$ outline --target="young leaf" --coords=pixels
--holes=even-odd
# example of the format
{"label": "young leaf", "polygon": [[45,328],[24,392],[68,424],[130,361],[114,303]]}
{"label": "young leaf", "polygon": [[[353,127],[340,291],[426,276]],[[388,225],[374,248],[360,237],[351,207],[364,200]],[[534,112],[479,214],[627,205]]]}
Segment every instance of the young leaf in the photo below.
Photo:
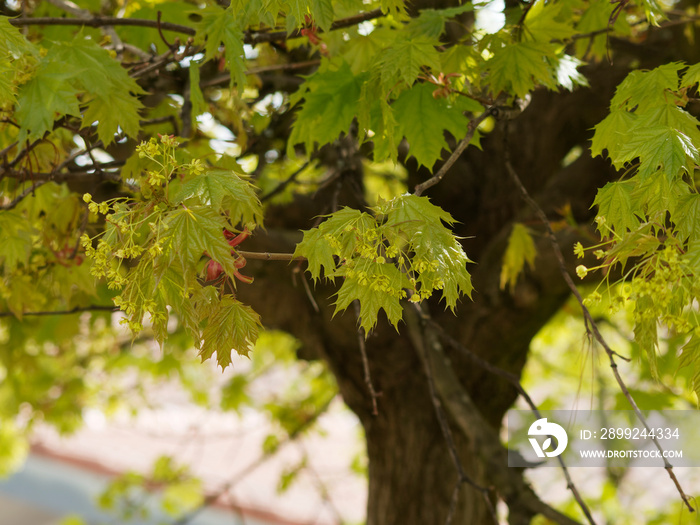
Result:
{"label": "young leaf", "polygon": [[672,215],[672,219],[676,225],[678,232],[680,241],[689,240],[691,243],[700,240],[700,228],[697,226],[700,225],[700,196],[696,193],[690,193],[680,197],[677,205]]}
{"label": "young leaf", "polygon": [[71,82],[78,88],[92,95],[83,118],[82,126],[87,127],[98,121],[98,137],[107,145],[114,141],[114,136],[120,127],[129,136],[136,137],[140,128],[139,123],[139,110],[143,107],[136,95],[146,93],[117,61],[113,59],[109,53],[91,40],[84,38],[76,38],[70,43],[63,43],[54,47],[51,52],[59,62],[70,65],[72,72]]}
{"label": "young leaf", "polygon": [[406,86],[411,86],[421,72],[421,68],[427,67],[435,71],[440,71],[440,57],[435,47],[440,42],[423,37],[412,37],[408,35],[397,39],[393,44],[381,54],[379,58],[381,82],[385,89],[390,89],[398,82],[403,82]]}
{"label": "young leaf", "polygon": [[259,315],[250,307],[241,303],[231,296],[226,294],[221,300],[217,308],[209,318],[208,323],[202,333],[202,344],[199,355],[203,361],[209,359],[216,353],[218,365],[224,369],[231,364],[231,353],[234,349],[239,355],[246,356],[252,349],[258,337],[259,330],[261,326]]}
{"label": "young leaf", "polygon": [[[305,145],[307,153],[312,153],[315,143],[322,145],[332,142],[342,133],[347,133],[358,110],[358,102],[360,94],[360,78],[354,76],[347,63],[341,62],[336,69],[327,69],[316,73],[307,80],[305,85],[307,90],[303,95],[304,102],[297,114],[292,133],[288,142],[288,149],[301,142]],[[293,156],[293,151],[288,151],[289,156]]]}
{"label": "young leaf", "polygon": [[610,105],[611,109],[623,108],[632,109],[636,107],[638,112],[643,111],[653,106],[666,103],[666,95],[677,91],[679,86],[679,71],[685,67],[682,63],[676,62],[660,66],[650,71],[632,71],[617,88]]}
{"label": "young leaf", "polygon": [[209,257],[220,264],[225,272],[232,278],[237,271],[231,252],[231,248],[224,236],[223,231],[226,224],[222,216],[208,206],[181,207],[169,213],[164,220],[166,228],[166,233],[163,237],[163,252],[168,258],[170,263],[178,261],[183,269],[191,271],[206,252]]}
{"label": "young leaf", "polygon": [[377,207],[377,212],[385,221],[381,230],[391,244],[402,244],[408,240],[408,251],[412,251],[414,255],[411,260],[411,266],[417,275],[416,282],[420,285],[421,299],[431,295],[434,289],[440,289],[448,307],[454,309],[458,298],[462,295],[470,296],[473,288],[466,266],[470,262],[454,234],[442,224],[453,225],[454,219],[441,208],[432,204],[427,197],[417,197],[413,195],[403,195]]}
{"label": "young leaf", "polygon": [[350,276],[346,277],[337,295],[336,308],[334,315],[345,310],[355,299],[360,301],[360,324],[367,335],[376,324],[379,310],[383,309],[392,325],[397,329],[397,323],[402,319],[402,308],[399,300],[405,296],[404,288],[410,288],[411,284],[407,277],[392,264],[374,264],[369,261],[357,266]]}
{"label": "young leaf", "polygon": [[[629,230],[635,229],[639,225],[639,220],[637,216],[642,211],[633,204],[632,196],[635,186],[634,181],[620,181],[609,183],[599,190],[593,204],[598,206],[598,215],[604,217],[607,225],[620,235]],[[603,236],[608,236],[610,232],[599,224],[598,228]]]}
{"label": "young leaf", "polygon": [[619,167],[636,158],[640,160],[639,174],[643,179],[653,174],[659,169],[663,170],[669,178],[681,177],[681,169],[689,173],[693,173],[695,163],[700,162],[700,154],[690,138],[680,131],[669,126],[663,125],[656,125],[641,129],[637,129],[621,146],[616,157],[613,161],[615,165]]}
{"label": "young leaf", "polygon": [[592,139],[590,148],[592,156],[602,155],[603,150],[607,149],[609,157],[613,160],[618,158],[619,152],[627,138],[630,134],[630,130],[634,127],[638,116],[626,110],[619,109],[611,111],[606,118],[595,126],[595,133]]}
{"label": "young leaf", "polygon": [[189,68],[190,98],[191,105],[192,105],[190,118],[194,121],[195,118],[208,110],[207,105],[200,87],[200,63],[191,60]]}
{"label": "young leaf", "polygon": [[203,17],[198,25],[194,43],[205,45],[205,59],[209,60],[218,56],[220,43],[225,45],[224,54],[231,76],[231,86],[238,86],[242,88],[245,84],[245,73],[246,69],[245,54],[243,47],[243,35],[241,25],[231,5],[225,9],[212,6],[197,12]]}
{"label": "young leaf", "polygon": [[392,106],[398,125],[399,137],[405,136],[409,144],[410,154],[414,156],[419,164],[431,169],[436,161],[440,158],[442,150],[448,147],[444,137],[444,130],[448,130],[458,141],[467,131],[468,120],[461,111],[449,105],[446,99],[432,97],[435,87],[428,83],[421,83],[402,93]]}
{"label": "young leaf", "polygon": [[494,56],[486,63],[486,67],[490,74],[491,86],[491,92],[496,95],[503,91],[514,94],[521,99],[540,84],[552,88],[556,86],[553,67],[548,61],[556,62],[552,45],[544,42],[517,42],[493,51]]}
{"label": "young leaf", "polygon": [[507,285],[512,290],[517,282],[518,277],[522,272],[526,263],[530,268],[534,268],[534,264],[537,251],[532,236],[526,226],[520,223],[514,223],[503,258],[500,279],[500,287],[503,291]]}
{"label": "young leaf", "polygon": [[320,277],[321,268],[324,272],[327,278],[333,275],[336,265],[333,257],[334,251],[330,243],[325,237],[323,232],[318,228],[314,228],[303,232],[303,240],[297,245],[294,253],[294,257],[305,257],[308,261],[308,270],[311,274],[313,280],[317,281]]}
{"label": "young leaf", "polygon": [[203,206],[210,206],[214,211],[225,212],[233,224],[240,222],[262,224],[262,206],[256,194],[254,186],[235,171],[215,169],[199,175],[184,184],[175,199],[176,203],[182,202],[199,204]]}
{"label": "young leaf", "polygon": [[73,78],[73,73],[62,64],[49,60],[44,60],[31,80],[20,88],[17,99],[16,118],[21,124],[18,140],[21,144],[25,139],[32,140],[43,136],[45,132],[52,130],[56,119],[66,115],[80,116],[80,110],[78,102],[78,92],[68,81]]}
{"label": "young leaf", "polygon": [[545,0],[536,0],[531,6],[525,18],[523,26],[523,35],[529,40],[549,43],[552,40],[565,40],[572,36],[575,31],[572,24],[572,17],[566,11],[571,10],[565,2],[549,3],[545,5]]}

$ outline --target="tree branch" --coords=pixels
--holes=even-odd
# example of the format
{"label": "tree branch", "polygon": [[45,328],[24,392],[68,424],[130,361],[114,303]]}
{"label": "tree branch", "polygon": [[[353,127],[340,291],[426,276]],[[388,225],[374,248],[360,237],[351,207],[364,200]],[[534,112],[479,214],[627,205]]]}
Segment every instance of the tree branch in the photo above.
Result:
{"label": "tree branch", "polygon": [[17,27],[39,25],[62,26],[85,26],[97,28],[109,26],[128,26],[147,27],[156,29],[160,26],[162,30],[176,32],[192,36],[196,33],[195,29],[183,25],[165,22],[158,23],[154,20],[95,16],[91,18],[68,18],[52,17],[22,18],[10,19],[9,23]]}
{"label": "tree branch", "polygon": [[7,204],[0,206],[0,211],[8,211],[14,208],[26,197],[34,192],[38,188],[48,182],[48,180],[40,181],[33,184],[22,192],[20,195]]}
{"label": "tree branch", "polygon": [[238,255],[242,256],[246,259],[254,260],[277,261],[303,261],[307,259],[304,257],[296,257],[292,254],[284,253],[256,252],[252,252],[237,250]]}
{"label": "tree branch", "polygon": [[[56,17],[18,18],[8,20],[13,25],[19,27],[36,25],[85,26],[97,28],[111,26],[137,26],[170,31],[192,36],[196,35],[196,30],[190,27],[178,24],[144,19],[95,16],[91,18],[64,18]],[[300,28],[290,33],[285,31],[267,32],[258,32],[250,31],[243,37],[243,42],[252,45],[265,42],[282,41],[303,36]],[[384,16],[380,8],[370,11],[335,21],[330,27],[331,31],[351,26]]]}
{"label": "tree branch", "polygon": [[478,116],[470,121],[467,133],[457,146],[450,156],[440,169],[434,176],[420,184],[416,185],[413,193],[417,196],[421,196],[424,191],[439,183],[448,171],[467,147],[470,143],[480,123],[484,121],[487,117],[491,115],[492,109],[488,108]]}
{"label": "tree branch", "polygon": [[[81,312],[94,311],[106,311],[115,312],[119,310],[118,307],[106,305],[91,305],[83,307],[76,307],[70,310],[48,311],[25,312],[21,314],[21,317],[30,316],[42,316],[63,315],[67,315]],[[0,318],[5,317],[20,317],[11,312],[0,312]]]}
{"label": "tree branch", "polygon": [[[636,403],[619,373],[615,358],[618,354],[612,350],[600,332],[597,324],[584,303],[581,295],[568,272],[563,254],[550,223],[542,209],[530,195],[510,162],[508,145],[505,149],[505,166],[511,178],[519,190],[523,199],[534,211],[545,227],[552,249],[559,264],[559,270],[564,280],[579,304],[586,322],[586,330],[603,348],[608,356],[613,375],[623,394],[633,409],[638,419],[652,436],[649,424]],[[673,467],[665,456],[663,449],[657,438],[653,437],[653,442],[663,458],[664,467],[677,489],[684,503],[691,513],[695,511],[673,471]]]}
{"label": "tree branch", "polygon": [[[537,418],[542,418],[538,408],[529,395],[516,375],[500,368],[483,359],[453,338],[444,328],[428,316],[424,314],[423,320],[434,330],[436,331],[437,335],[453,348],[466,356],[476,362],[476,364],[489,372],[504,379],[514,386],[518,392],[525,401]],[[591,525],[595,523],[590,511],[573,481],[568,469],[561,456],[556,457],[564,474],[567,483],[567,487],[572,493],[577,503],[588,520]]]}
{"label": "tree branch", "polygon": [[452,497],[445,525],[451,525],[459,496],[459,488],[462,484],[467,483],[483,495],[487,509],[495,524],[498,525],[498,518],[491,502],[489,489],[480,485],[470,478],[465,472],[459,457],[449,425],[436,390],[433,368],[427,347],[430,346],[429,335],[425,330],[422,334],[414,330],[412,341],[416,350],[420,355],[428,383],[432,403],[444,438],[458,474],[458,479]]}
{"label": "tree branch", "polygon": [[[364,327],[359,326],[357,332],[358,345],[360,350],[363,366],[364,380],[370,394],[372,402],[372,416],[378,416],[377,399],[378,395],[374,388],[372,381],[369,367],[369,363],[366,351]],[[360,302],[356,298],[353,302],[357,323],[360,323]]]}
{"label": "tree branch", "polygon": [[[519,509],[533,514],[541,514],[558,525],[580,525],[580,523],[563,514],[542,501],[525,482],[518,471],[508,467],[507,454],[501,443],[498,435],[480,413],[469,395],[459,381],[437,338],[431,337],[426,352],[417,352],[421,360],[430,360],[436,391],[456,425],[471,442],[474,449],[478,450],[490,478],[511,511]],[[417,304],[415,308],[404,308],[404,315],[411,339],[418,348],[423,344],[423,332],[431,329],[422,324],[423,312]]]}

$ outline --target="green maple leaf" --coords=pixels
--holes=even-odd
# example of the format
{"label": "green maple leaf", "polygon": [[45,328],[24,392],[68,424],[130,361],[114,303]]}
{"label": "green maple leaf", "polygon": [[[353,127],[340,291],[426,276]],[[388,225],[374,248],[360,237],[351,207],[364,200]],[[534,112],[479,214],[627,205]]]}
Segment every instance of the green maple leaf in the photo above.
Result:
{"label": "green maple leaf", "polygon": [[312,0],[310,12],[312,14],[315,24],[325,32],[329,31],[335,17],[333,2],[330,0]]}
{"label": "green maple leaf", "polygon": [[114,141],[116,132],[121,128],[127,136],[137,137],[140,129],[138,109],[142,107],[139,101],[125,93],[113,93],[107,97],[99,95],[89,102],[83,116],[82,127],[88,127],[97,121],[97,132],[99,139],[107,146]]}
{"label": "green maple leaf", "polygon": [[145,92],[121,65],[118,61],[113,58],[108,51],[102,48],[90,39],[78,37],[70,42],[57,43],[51,50],[49,56],[55,56],[56,60],[70,65],[71,72],[74,76],[75,85],[91,94],[96,95],[110,96],[119,93],[145,94]]}
{"label": "green maple leaf", "polygon": [[347,133],[358,110],[358,104],[360,95],[361,77],[354,76],[348,64],[344,61],[339,64],[333,64],[337,69],[327,69],[314,74],[305,82],[306,90],[302,95],[305,100],[296,115],[296,120],[290,137],[288,141],[288,155],[293,156],[293,146],[301,143],[305,145],[307,153],[313,152],[314,144],[324,145],[337,139],[341,133]]}
{"label": "green maple leaf", "polygon": [[318,281],[322,268],[326,277],[333,275],[336,265],[333,257],[334,251],[331,245],[319,228],[314,228],[303,232],[303,240],[295,247],[294,257],[305,257],[308,262],[308,270],[311,274],[313,280]]}
{"label": "green maple leaf", "polygon": [[200,85],[200,63],[191,60],[189,68],[190,98],[191,105],[192,105],[190,118],[194,121],[196,117],[208,111],[208,106],[204,98]]}
{"label": "green maple leaf", "polygon": [[682,347],[678,365],[679,370],[687,366],[695,366],[695,371],[693,375],[691,387],[698,397],[700,399],[700,366],[698,366],[700,358],[700,338],[697,334],[693,333],[691,337],[686,344]]}
{"label": "green maple leaf", "polygon": [[658,380],[658,369],[656,348],[658,344],[657,323],[656,317],[648,317],[643,315],[644,310],[653,310],[655,306],[654,301],[651,297],[644,295],[637,299],[635,306],[635,321],[634,332],[635,342],[639,345],[640,349],[646,353],[648,360],[652,377]]}
{"label": "green maple leaf", "polygon": [[435,48],[439,41],[423,37],[415,37],[407,35],[397,39],[393,44],[380,55],[379,59],[381,83],[387,89],[391,89],[397,82],[401,82],[410,87],[420,74],[423,66],[438,72],[441,68],[439,54]]}
{"label": "green maple leaf", "polygon": [[27,222],[26,218],[14,210],[8,211],[0,211],[0,232],[2,232],[2,242],[0,242],[0,268],[4,267],[5,274],[8,274],[15,270],[20,263],[27,264],[32,246],[32,235],[36,233]]}
{"label": "green maple leaf", "polygon": [[700,132],[698,128],[700,121],[686,111],[672,103],[668,103],[652,107],[643,112],[639,112],[639,117],[630,131],[631,134],[635,134],[640,130],[647,129],[657,125],[663,125],[677,130],[690,138],[693,144],[700,144]]}
{"label": "green maple leaf", "polygon": [[[603,188],[599,189],[593,205],[598,207],[598,215],[604,217],[607,225],[620,235],[624,234],[628,230],[634,230],[639,224],[638,215],[641,215],[641,210],[638,204],[638,200],[633,198],[633,193],[635,189],[635,183],[632,181],[619,181],[606,184]],[[605,238],[609,235],[609,231],[599,223],[598,229]]]}
{"label": "green maple leaf", "polygon": [[403,195],[375,208],[379,216],[385,220],[381,230],[390,243],[399,245],[408,242],[409,250],[415,254],[413,258],[422,269],[416,268],[419,275],[417,282],[432,289],[431,283],[439,279],[442,289],[442,294],[448,307],[454,309],[457,299],[462,295],[470,296],[473,289],[470,275],[465,266],[470,262],[454,234],[442,224],[452,225],[454,221],[450,214],[441,208],[432,204],[427,197],[417,197],[413,195]]}
{"label": "green maple leaf", "polygon": [[622,144],[614,163],[618,167],[638,157],[640,164],[638,172],[643,179],[655,173],[658,169],[662,169],[668,177],[674,178],[681,176],[681,169],[692,174],[694,167],[694,163],[700,162],[700,154],[690,138],[680,131],[669,126],[663,125],[656,125],[641,129],[635,129],[633,134]]}
{"label": "green maple leaf", "polygon": [[55,120],[67,115],[80,116],[80,110],[78,100],[78,92],[69,81],[74,74],[62,64],[46,59],[39,67],[34,77],[24,85],[20,87],[17,99],[16,118],[21,124],[18,140],[21,144],[26,139],[32,140],[42,137],[45,132],[52,130]]}
{"label": "green maple leaf", "polygon": [[700,225],[700,195],[694,193],[690,193],[680,198],[673,212],[671,217],[676,225],[680,240],[684,241],[688,240],[692,242],[700,240],[700,228],[697,226]]}
{"label": "green maple leaf", "polygon": [[392,106],[398,126],[399,136],[405,136],[409,144],[410,154],[414,156],[419,164],[431,169],[436,161],[440,158],[443,148],[447,149],[448,145],[444,137],[444,130],[448,130],[454,136],[459,139],[467,132],[468,120],[457,108],[450,108],[448,102],[443,98],[436,98],[432,96],[435,89],[430,83],[415,84],[411,89],[403,92]]}
{"label": "green maple leaf", "polygon": [[[611,14],[615,6],[607,0],[592,0],[584,11],[576,27],[576,32],[580,34],[586,34],[601,30],[608,27]],[[608,39],[605,33],[601,33],[591,39],[578,39],[575,43],[577,57],[585,58],[587,56],[597,59],[603,59],[607,54],[607,45]],[[629,32],[629,24],[624,16],[618,16],[614,24],[612,34],[625,34]]]}
{"label": "green maple leaf", "polygon": [[23,56],[28,55],[37,56],[39,53],[37,48],[25,38],[18,28],[11,25],[7,16],[0,16],[0,56],[10,55],[13,59],[18,59]]}
{"label": "green maple leaf", "polygon": [[222,298],[216,309],[209,318],[207,324],[202,333],[202,344],[199,355],[203,361],[209,359],[216,353],[218,365],[224,369],[231,364],[231,353],[234,349],[239,355],[246,356],[253,347],[257,339],[261,325],[259,315],[250,307],[241,303],[231,296],[227,295]]}
{"label": "green maple leaf", "polygon": [[608,154],[614,163],[619,157],[619,152],[636,123],[638,116],[626,110],[613,110],[605,119],[595,126],[595,133],[591,141],[591,155],[594,157],[602,154],[603,150],[607,149]]}
{"label": "green maple leaf", "polygon": [[686,88],[694,86],[696,84],[700,83],[700,62],[689,67],[685,72],[682,77],[681,83],[681,87]]}
{"label": "green maple leaf", "polygon": [[237,271],[234,265],[234,260],[231,254],[231,248],[224,236],[223,231],[226,224],[222,216],[208,206],[181,207],[169,213],[164,219],[166,233],[163,237],[163,251],[167,259],[168,267],[177,262],[186,271],[192,272],[199,261],[205,253],[212,259],[219,263],[234,283],[233,275]]}
{"label": "green maple leaf", "polygon": [[638,112],[643,111],[652,106],[666,103],[666,98],[668,94],[677,92],[679,87],[679,71],[685,67],[682,63],[675,62],[660,66],[650,71],[632,71],[618,86],[610,106],[612,110],[619,108],[632,109],[636,107]]}
{"label": "green maple leaf", "polygon": [[525,18],[523,26],[523,33],[526,39],[542,42],[549,42],[552,40],[566,40],[576,32],[573,27],[571,14],[565,11],[570,11],[569,6],[563,2],[545,4],[544,0],[538,0],[532,4]]}
{"label": "green maple leaf", "polygon": [[139,120],[139,110],[143,107],[136,95],[146,93],[117,61],[106,51],[89,39],[77,38],[70,42],[55,45],[50,54],[58,61],[70,65],[71,75],[71,84],[93,96],[88,101],[87,108],[83,116],[82,127],[87,127],[98,121],[97,130],[99,138],[106,146],[112,142],[120,127],[128,136],[136,137],[140,129]]}
{"label": "green maple leaf", "polygon": [[9,61],[5,60],[0,60],[0,107],[7,105],[13,105],[16,101],[16,97],[14,80],[15,76],[15,69]]}
{"label": "green maple leaf", "polygon": [[464,13],[474,11],[474,6],[470,3],[466,3],[460,6],[444,9],[421,9],[418,17],[412,19],[406,28],[410,32],[417,36],[423,36],[429,39],[436,39],[440,37],[444,31],[447,20]]}
{"label": "green maple leaf", "polygon": [[219,55],[219,46],[223,43],[225,47],[224,54],[231,77],[231,86],[237,86],[241,87],[245,85],[245,73],[246,69],[245,54],[243,46],[243,33],[240,21],[231,6],[226,9],[211,6],[197,12],[203,17],[197,27],[197,32],[195,36],[195,43],[205,45],[205,59],[209,60]]}
{"label": "green maple leaf", "polygon": [[195,177],[184,184],[176,197],[175,202],[193,203],[208,206],[219,212],[226,212],[232,223],[251,223],[262,224],[263,217],[261,204],[256,194],[255,187],[243,176],[231,170],[214,169]]}
{"label": "green maple leaf", "polygon": [[360,301],[360,324],[367,335],[376,324],[380,308],[385,311],[388,319],[395,328],[402,317],[402,308],[400,302],[404,288],[410,288],[411,284],[405,274],[401,272],[392,264],[376,264],[368,261],[363,265],[358,265],[354,270],[353,277],[345,277],[343,284],[338,292],[334,315],[345,310],[355,299]]}
{"label": "green maple leaf", "polygon": [[534,264],[537,253],[536,247],[531,234],[527,227],[520,223],[514,223],[503,258],[500,279],[500,288],[504,290],[507,285],[512,290],[517,282],[518,277],[522,272],[526,264],[531,268],[534,268]]}
{"label": "green maple leaf", "polygon": [[556,59],[552,45],[544,42],[515,42],[493,51],[494,55],[485,65],[490,74],[491,86],[491,92],[496,95],[502,91],[514,94],[521,99],[540,84],[553,89],[556,85],[553,68],[550,62],[555,63]]}

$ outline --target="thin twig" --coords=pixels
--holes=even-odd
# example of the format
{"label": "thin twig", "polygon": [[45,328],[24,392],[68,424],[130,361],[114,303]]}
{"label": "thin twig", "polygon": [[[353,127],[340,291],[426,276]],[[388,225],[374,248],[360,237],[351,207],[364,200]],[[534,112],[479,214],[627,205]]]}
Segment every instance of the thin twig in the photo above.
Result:
{"label": "thin twig", "polygon": [[[10,23],[15,26],[46,25],[103,27],[110,26],[130,26],[147,27],[175,32],[192,36],[196,35],[196,30],[190,27],[178,24],[153,20],[130,18],[106,17],[97,16],[92,18],[65,18],[53,17],[23,18],[9,19]],[[243,43],[250,44],[278,41],[282,41],[303,36],[300,29],[288,33],[284,31],[268,32],[248,32],[243,39]],[[374,10],[338,20],[332,23],[330,30],[335,30],[356,25],[363,22],[385,16],[381,9]]]}
{"label": "thin twig", "polygon": [[[617,353],[612,350],[600,332],[596,322],[585,305],[581,295],[568,272],[563,254],[550,223],[543,210],[530,195],[510,162],[508,149],[506,146],[505,157],[505,166],[511,178],[519,190],[524,200],[534,211],[545,227],[552,249],[557,259],[560,272],[564,280],[579,304],[586,322],[586,329],[604,349],[608,357],[613,374],[624,396],[632,407],[642,425],[651,433],[649,424],[628,389],[619,372],[615,357]],[[682,489],[676,477],[672,466],[664,454],[664,450],[656,437],[651,438],[662,456],[667,473],[675,485],[683,501],[690,512],[694,512],[695,508],[691,504],[688,497]]]}
{"label": "thin twig", "polygon": [[0,211],[8,211],[14,208],[26,197],[34,192],[38,188],[48,182],[47,180],[36,182],[26,189],[18,196],[9,203],[0,207]]}
{"label": "thin twig", "polygon": [[437,173],[429,179],[420,184],[416,185],[414,192],[415,196],[420,196],[427,189],[439,183],[448,171],[467,147],[470,143],[480,123],[491,115],[491,109],[489,108],[472,120],[470,121],[467,133],[457,146],[450,156]]}
{"label": "thin twig", "polygon": [[298,176],[311,164],[311,158],[293,173],[285,180],[278,185],[272,190],[268,193],[260,197],[260,201],[264,202],[269,199],[283,191],[288,185],[295,181]]}
{"label": "thin twig", "polygon": [[[255,44],[276,41],[282,41],[290,39],[302,37],[302,29],[298,29],[288,33],[285,31],[281,31],[262,33],[249,33],[244,38],[244,42],[250,44]],[[380,8],[370,11],[335,21],[331,24],[330,31],[353,26],[361,23],[367,21],[385,16]],[[324,32],[318,29],[317,33],[321,34]]]}
{"label": "thin twig", "polygon": [[[365,338],[365,333],[364,328],[360,326],[357,330],[357,338],[363,365],[364,381],[370,394],[372,403],[372,416],[378,416],[377,399],[378,395],[374,388],[370,373],[369,362],[366,351]],[[355,299],[353,303],[357,322],[360,323],[361,311],[359,300]]]}
{"label": "thin twig", "polygon": [[[253,75],[271,72],[284,71],[292,71],[298,69],[303,69],[320,65],[321,60],[310,60],[306,61],[271,65],[267,66],[262,66],[255,68],[251,68],[245,71],[245,75]],[[200,88],[204,88],[209,87],[226,84],[230,82],[230,73],[224,73],[206,81],[200,82]]]}
{"label": "thin twig", "polygon": [[[95,28],[109,26],[130,26],[147,27],[157,29],[159,26],[158,21],[152,20],[129,18],[105,17],[80,18],[38,17],[36,18],[25,18],[9,19],[10,24],[18,27],[36,25],[65,26],[87,26]],[[184,34],[194,36],[196,32],[194,28],[178,24],[163,22],[160,25],[161,29]]]}
{"label": "thin twig", "polygon": [[[21,317],[32,316],[42,316],[63,315],[67,315],[81,312],[94,311],[108,311],[115,312],[119,310],[118,307],[106,305],[91,305],[83,307],[76,307],[69,310],[45,311],[25,312],[21,313]],[[11,312],[0,312],[0,318],[5,317],[15,317],[15,314]]]}
{"label": "thin twig", "polygon": [[238,255],[251,260],[280,261],[303,261],[307,258],[298,256],[296,258],[293,254],[285,253],[255,252],[251,252],[247,251],[237,250]]}

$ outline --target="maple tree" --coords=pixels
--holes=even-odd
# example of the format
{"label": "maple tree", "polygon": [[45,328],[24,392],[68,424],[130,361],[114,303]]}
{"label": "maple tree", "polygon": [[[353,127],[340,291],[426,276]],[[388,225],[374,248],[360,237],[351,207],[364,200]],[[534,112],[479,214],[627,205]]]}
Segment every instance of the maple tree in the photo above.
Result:
{"label": "maple tree", "polygon": [[[506,2],[496,27],[483,23],[496,4],[393,0],[332,2],[328,0],[201,2],[50,1],[0,4],[0,156],[0,352],[3,446],[0,470],[10,470],[33,423],[44,420],[67,432],[81,424],[73,407],[90,404],[100,389],[88,379],[96,371],[117,373],[137,339],[155,339],[162,349],[161,360],[130,358],[145,374],[178,374],[187,385],[188,347],[225,368],[253,350],[265,327],[285,331],[298,339],[300,357],[325,361],[338,386],[327,375],[295,412],[270,407],[290,435],[324,408],[337,389],[365,427],[369,462],[368,524],[493,523],[496,501],[506,504],[510,523],[528,523],[539,514],[554,523],[596,522],[592,511],[571,482],[573,507],[558,511],[529,487],[520,471],[508,468],[498,434],[503,415],[519,394],[529,400],[520,381],[532,339],[574,294],[585,332],[603,349],[627,403],[637,406],[616,366],[622,351],[609,345],[595,319],[628,312],[640,373],[678,390],[681,401],[700,394],[699,344],[700,203],[693,175],[700,162],[697,97],[700,73],[694,41],[699,17],[695,4],[577,0]],[[116,310],[133,337],[121,343],[109,321]],[[223,402],[235,407],[248,381],[239,377]],[[181,479],[173,465],[162,463],[155,479]],[[686,513],[695,510],[667,464]],[[586,290],[579,293],[571,276],[577,274]]]}

